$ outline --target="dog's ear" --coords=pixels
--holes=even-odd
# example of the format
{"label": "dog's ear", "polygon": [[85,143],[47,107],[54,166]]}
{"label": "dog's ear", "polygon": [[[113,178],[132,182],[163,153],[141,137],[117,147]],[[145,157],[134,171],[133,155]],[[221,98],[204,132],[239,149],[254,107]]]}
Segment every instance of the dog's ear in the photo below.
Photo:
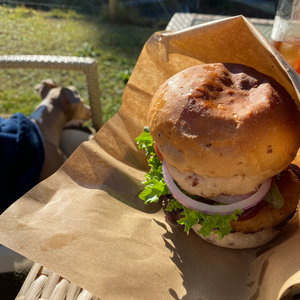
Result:
{"label": "dog's ear", "polygon": [[76,88],[71,86],[69,87],[64,87],[61,89],[61,93],[64,93],[66,97],[69,101],[72,104],[76,104],[81,102],[81,98]]}
{"label": "dog's ear", "polygon": [[45,80],[44,80],[39,84],[35,86],[35,90],[38,92],[42,99],[46,99],[45,98],[50,90],[56,87],[58,87],[57,86],[56,82],[51,79],[47,79]]}

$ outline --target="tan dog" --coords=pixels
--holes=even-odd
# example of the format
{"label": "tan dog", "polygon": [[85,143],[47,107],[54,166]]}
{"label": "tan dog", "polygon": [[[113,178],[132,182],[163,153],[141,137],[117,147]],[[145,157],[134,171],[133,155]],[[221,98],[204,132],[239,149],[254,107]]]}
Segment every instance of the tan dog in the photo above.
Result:
{"label": "tan dog", "polygon": [[40,130],[44,140],[45,156],[45,161],[39,181],[43,180],[54,173],[65,162],[66,157],[62,150],[59,148],[62,131],[66,123],[67,123],[73,120],[90,120],[91,114],[89,106],[85,105],[76,88],[72,86],[68,87],[58,87],[56,83],[52,79],[47,79],[35,87],[43,100],[37,107],[34,113],[30,117],[32,121],[36,123]]}

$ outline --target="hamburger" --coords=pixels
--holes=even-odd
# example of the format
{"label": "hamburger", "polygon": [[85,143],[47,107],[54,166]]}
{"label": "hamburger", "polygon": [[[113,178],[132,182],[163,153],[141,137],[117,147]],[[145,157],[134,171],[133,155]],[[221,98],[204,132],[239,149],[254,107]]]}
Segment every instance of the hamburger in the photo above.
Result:
{"label": "hamburger", "polygon": [[146,204],[161,201],[168,220],[180,223],[188,234],[192,228],[202,239],[222,247],[238,249],[251,248],[266,244],[277,235],[289,219],[295,214],[300,196],[300,183],[297,178],[299,171],[295,165],[291,164],[297,153],[300,143],[300,113],[292,97],[276,80],[250,67],[240,64],[216,63],[195,66],[182,71],[172,77],[159,87],[152,99],[147,120],[147,126],[144,131],[136,140],[140,149],[145,149],[150,169],[146,175],[145,188],[139,196]]}

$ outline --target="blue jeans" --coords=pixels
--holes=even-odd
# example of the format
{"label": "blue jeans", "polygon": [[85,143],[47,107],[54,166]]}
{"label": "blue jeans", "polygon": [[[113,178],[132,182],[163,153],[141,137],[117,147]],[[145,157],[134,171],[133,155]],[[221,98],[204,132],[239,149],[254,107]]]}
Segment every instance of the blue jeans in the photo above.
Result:
{"label": "blue jeans", "polygon": [[40,174],[44,163],[44,149],[43,140],[39,128],[24,115],[21,113],[16,113],[8,119],[0,118],[0,214],[14,202],[38,183]]}

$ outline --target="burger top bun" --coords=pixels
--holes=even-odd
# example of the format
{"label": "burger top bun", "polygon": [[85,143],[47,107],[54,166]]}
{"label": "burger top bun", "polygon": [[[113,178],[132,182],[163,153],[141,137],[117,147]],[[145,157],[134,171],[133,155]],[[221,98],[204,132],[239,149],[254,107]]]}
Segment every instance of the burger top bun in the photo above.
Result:
{"label": "burger top bun", "polygon": [[294,101],[285,89],[274,79],[251,68],[240,64],[225,64],[218,63],[199,65],[189,68],[173,76],[162,85],[153,97],[148,117],[148,126],[154,141],[165,159],[169,171],[174,180],[185,190],[190,193],[207,197],[222,194],[233,195],[253,192],[264,180],[281,172],[294,158],[300,145],[300,113]]}

